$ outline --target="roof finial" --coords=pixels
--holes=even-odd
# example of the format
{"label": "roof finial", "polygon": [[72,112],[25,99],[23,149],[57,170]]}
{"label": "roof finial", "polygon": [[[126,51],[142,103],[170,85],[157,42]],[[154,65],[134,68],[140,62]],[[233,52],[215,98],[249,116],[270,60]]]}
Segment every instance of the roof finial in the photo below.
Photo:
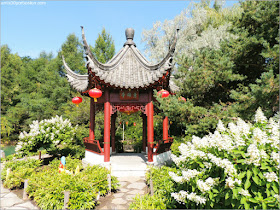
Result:
{"label": "roof finial", "polygon": [[125,32],[126,38],[127,40],[125,44],[124,43],[124,47],[126,45],[134,45],[136,47],[135,43],[133,42],[134,34],[134,29],[130,28],[127,28]]}

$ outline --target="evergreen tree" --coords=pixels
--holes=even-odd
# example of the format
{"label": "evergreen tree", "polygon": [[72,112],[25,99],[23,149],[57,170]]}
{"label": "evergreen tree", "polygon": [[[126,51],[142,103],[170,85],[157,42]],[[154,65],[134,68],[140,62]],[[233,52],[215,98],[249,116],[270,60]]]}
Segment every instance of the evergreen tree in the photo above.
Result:
{"label": "evergreen tree", "polygon": [[[195,41],[188,46],[188,50],[178,48],[184,54],[176,61],[179,61],[178,70],[175,75],[177,83],[181,88],[180,94],[187,98],[187,102],[178,101],[178,96],[173,96],[168,99],[157,98],[160,103],[159,108],[175,122],[171,126],[172,133],[182,133],[178,129],[181,127],[186,129],[186,133],[191,135],[195,134],[200,136],[214,130],[215,126],[220,118],[227,122],[238,117],[248,120],[252,120],[252,115],[260,105],[267,116],[271,116],[275,114],[279,105],[279,99],[278,95],[279,87],[279,76],[278,72],[279,60],[279,37],[278,39],[279,5],[277,2],[260,2],[250,1],[248,2],[242,2],[239,8],[233,8],[231,12],[227,9],[215,10],[211,9],[204,5],[204,9],[207,11],[200,29],[196,31],[196,40],[200,40],[202,44],[198,48]],[[218,28],[223,25],[227,25],[226,30],[222,38],[218,40],[217,45],[203,45],[204,41],[206,43],[209,37],[203,35],[212,28]],[[195,26],[198,21],[194,15],[190,21],[194,21]],[[241,13],[232,11],[243,11],[241,16]],[[192,14],[197,14],[194,10]],[[191,48],[192,54],[189,53]],[[215,37],[215,33],[211,35]]]}
{"label": "evergreen tree", "polygon": [[103,28],[101,34],[98,35],[98,37],[95,42],[95,46],[93,47],[91,47],[91,49],[97,60],[102,63],[106,63],[107,62],[114,56],[115,52],[115,47],[114,42],[111,35],[105,31],[105,28]]}

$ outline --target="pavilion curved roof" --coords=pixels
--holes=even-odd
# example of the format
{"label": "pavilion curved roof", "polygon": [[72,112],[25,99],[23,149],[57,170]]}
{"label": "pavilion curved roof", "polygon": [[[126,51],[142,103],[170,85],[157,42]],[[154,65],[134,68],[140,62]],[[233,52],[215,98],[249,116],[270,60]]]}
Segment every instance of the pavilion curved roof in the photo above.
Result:
{"label": "pavilion curved roof", "polygon": [[[173,43],[164,59],[160,62],[156,64],[152,64],[145,59],[145,58],[136,47],[135,43],[133,41],[134,29],[127,29],[126,33],[127,41],[122,49],[110,60],[105,64],[100,63],[94,56],[90,50],[86,40],[83,27],[82,28],[82,35],[85,51],[87,62],[87,67],[90,72],[96,77],[105,83],[115,87],[130,89],[147,87],[153,84],[162,78],[166,73],[172,69],[173,54],[174,54],[177,37],[176,35]],[[67,74],[68,81],[69,81],[71,86],[78,91],[82,92],[90,88],[89,79],[86,82],[86,77],[89,75],[79,75],[73,72],[67,65],[63,57],[63,61]],[[169,87],[172,90],[173,88],[175,93],[178,88],[172,81]]]}

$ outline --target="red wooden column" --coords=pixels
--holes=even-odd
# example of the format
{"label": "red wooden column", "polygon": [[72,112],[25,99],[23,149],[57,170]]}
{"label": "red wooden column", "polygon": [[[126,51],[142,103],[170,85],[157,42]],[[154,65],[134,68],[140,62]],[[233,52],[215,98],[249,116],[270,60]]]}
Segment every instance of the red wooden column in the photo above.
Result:
{"label": "red wooden column", "polygon": [[105,90],[105,95],[104,112],[104,162],[109,162],[110,160],[110,110],[111,106],[109,100],[109,90]]}
{"label": "red wooden column", "polygon": [[147,140],[147,116],[144,114],[142,114],[143,126],[142,142],[142,151],[145,152],[146,152]]}
{"label": "red wooden column", "polygon": [[153,162],[153,149],[154,133],[153,116],[154,112],[152,100],[152,91],[150,91],[149,94],[149,101],[150,101],[147,105],[147,127],[148,151],[148,162]]}
{"label": "red wooden column", "polygon": [[111,138],[112,152],[115,152],[115,130],[116,132],[115,124],[117,116],[117,113],[116,113],[112,115],[111,130]]}
{"label": "red wooden column", "polygon": [[166,115],[163,120],[163,140],[168,140],[168,118]]}
{"label": "red wooden column", "polygon": [[90,119],[89,134],[89,138],[90,140],[94,140],[95,138],[94,130],[95,126],[95,107],[94,100],[95,99],[91,98],[90,103]]}

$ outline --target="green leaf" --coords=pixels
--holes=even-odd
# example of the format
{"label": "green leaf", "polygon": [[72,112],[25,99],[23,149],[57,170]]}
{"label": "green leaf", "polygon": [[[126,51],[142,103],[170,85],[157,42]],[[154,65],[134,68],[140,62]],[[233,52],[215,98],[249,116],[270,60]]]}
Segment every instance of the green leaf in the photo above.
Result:
{"label": "green leaf", "polygon": [[267,206],[265,202],[262,202],[262,209],[267,209]]}
{"label": "green leaf", "polygon": [[234,188],[235,189],[232,189],[234,199],[235,198],[237,198],[238,194],[238,189]]}
{"label": "green leaf", "polygon": [[279,189],[274,185],[272,185],[272,187],[275,193],[278,194],[279,193]]}
{"label": "green leaf", "polygon": [[257,200],[253,198],[249,198],[248,200],[253,203],[258,203],[258,201]]}
{"label": "green leaf", "polygon": [[251,170],[247,170],[247,180],[249,180],[251,178],[252,172]]}
{"label": "green leaf", "polygon": [[245,175],[246,175],[246,171],[243,171],[245,172],[241,172],[238,176],[238,179],[241,180],[242,180]]}
{"label": "green leaf", "polygon": [[253,176],[252,178],[254,182],[258,185],[260,185],[261,184],[259,179],[258,176]]}
{"label": "green leaf", "polygon": [[247,179],[245,183],[244,188],[246,191],[251,185],[251,183],[249,179]]}
{"label": "green leaf", "polygon": [[257,175],[259,174],[259,170],[255,167],[253,168],[253,172],[256,176]]}
{"label": "green leaf", "polygon": [[230,196],[228,191],[225,195],[225,200],[227,200]]}
{"label": "green leaf", "polygon": [[247,204],[246,200],[244,203],[245,209],[250,209],[250,206],[248,202]]}

